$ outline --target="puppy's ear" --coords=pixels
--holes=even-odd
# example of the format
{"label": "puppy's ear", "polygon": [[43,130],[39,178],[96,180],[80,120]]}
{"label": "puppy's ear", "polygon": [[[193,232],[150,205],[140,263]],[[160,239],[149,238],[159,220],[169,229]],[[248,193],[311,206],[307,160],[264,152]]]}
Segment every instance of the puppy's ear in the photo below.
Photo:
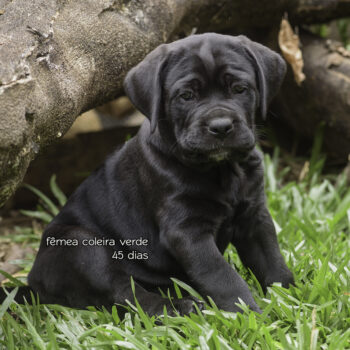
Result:
{"label": "puppy's ear", "polygon": [[168,54],[167,45],[163,44],[147,55],[145,59],[129,71],[124,81],[124,89],[127,95],[136,108],[140,110],[150,121],[151,127],[151,134],[155,131],[158,119],[163,112],[162,85],[164,68],[166,66]]}
{"label": "puppy's ear", "polygon": [[243,41],[245,49],[248,55],[252,60],[255,66],[258,79],[258,85],[260,96],[260,101],[259,106],[262,118],[265,120],[268,106],[271,101],[277,94],[282,84],[287,69],[286,64],[282,57],[277,53],[266,47],[258,43],[252,41],[244,36],[239,37]]}

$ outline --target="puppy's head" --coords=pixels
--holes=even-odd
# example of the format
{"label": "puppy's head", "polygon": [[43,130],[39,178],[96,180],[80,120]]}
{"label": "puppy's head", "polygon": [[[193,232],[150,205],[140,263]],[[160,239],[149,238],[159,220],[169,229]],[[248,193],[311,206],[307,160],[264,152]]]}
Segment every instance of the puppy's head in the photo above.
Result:
{"label": "puppy's head", "polygon": [[235,37],[210,33],[210,34],[195,35],[169,44],[161,45],[153,51],[139,64],[128,73],[124,83],[125,91],[135,106],[150,119],[152,134],[159,125],[159,131],[171,135],[176,145],[176,155],[187,161],[195,163],[223,161],[227,159],[242,159],[255,147],[254,118],[257,112],[265,117],[268,105],[279,89],[284,77],[286,69],[285,63],[279,55],[271,50],[242,36]]}

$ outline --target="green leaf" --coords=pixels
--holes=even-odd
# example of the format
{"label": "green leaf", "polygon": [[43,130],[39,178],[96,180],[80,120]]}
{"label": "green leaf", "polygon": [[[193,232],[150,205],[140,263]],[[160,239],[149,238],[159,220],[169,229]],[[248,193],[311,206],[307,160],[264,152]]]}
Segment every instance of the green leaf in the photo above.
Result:
{"label": "green leaf", "polygon": [[16,287],[16,288],[12,290],[3,302],[0,307],[0,319],[2,319],[2,318],[12,302],[13,302],[16,295],[18,291],[18,287]]}
{"label": "green leaf", "polygon": [[56,216],[58,214],[59,210],[57,206],[43,193],[39,190],[32,186],[27,184],[25,184],[22,186],[28,189],[38,196],[43,202],[52,215]]}
{"label": "green leaf", "polygon": [[185,283],[175,278],[171,278],[171,280],[185,290],[191,295],[199,299],[199,300],[203,300],[203,299],[199,293],[197,292],[191,287]]}
{"label": "green leaf", "polygon": [[21,213],[26,216],[34,218],[41,220],[45,223],[49,223],[52,221],[53,217],[53,216],[49,214],[42,211],[36,211],[24,210],[20,210],[20,214]]}
{"label": "green leaf", "polygon": [[56,182],[56,175],[52,175],[51,179],[50,180],[50,188],[55,197],[58,201],[61,207],[65,205],[67,201],[67,197],[66,196],[58,186]]}
{"label": "green leaf", "polygon": [[12,282],[13,282],[15,286],[26,286],[26,284],[25,284],[18,279],[13,276],[7,272],[3,270],[0,269],[0,274],[4,276]]}

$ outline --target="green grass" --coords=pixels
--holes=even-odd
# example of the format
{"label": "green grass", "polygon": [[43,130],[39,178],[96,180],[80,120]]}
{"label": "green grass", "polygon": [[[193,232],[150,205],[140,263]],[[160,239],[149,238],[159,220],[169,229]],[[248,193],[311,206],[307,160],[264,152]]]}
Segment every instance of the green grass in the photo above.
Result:
{"label": "green grass", "polygon": [[[316,141],[310,162],[309,171],[301,182],[290,182],[284,185],[283,178],[289,169],[278,171],[280,158],[277,149],[272,157],[265,155],[265,168],[266,188],[269,207],[277,228],[280,245],[288,265],[295,275],[296,285],[288,290],[276,285],[268,289],[267,295],[263,295],[257,282],[241,264],[234,248],[230,245],[225,254],[225,258],[236,267],[248,282],[263,313],[259,315],[246,309],[242,315],[218,310],[214,304],[207,305],[204,312],[183,317],[170,317],[166,315],[160,318],[148,317],[139,306],[131,307],[125,318],[120,320],[114,307],[111,314],[104,310],[75,310],[55,305],[18,305],[12,301],[14,294],[9,295],[0,308],[0,348],[7,349],[281,349],[330,349],[335,350],[350,349],[350,313],[349,306],[350,250],[349,244],[350,222],[350,190],[344,174],[326,177],[320,175],[324,160],[319,154],[319,146]],[[57,204],[38,194],[41,202],[38,213],[54,214],[65,199],[54,185]],[[27,230],[31,244],[38,244],[38,239]],[[26,213],[47,221],[49,216],[31,213]],[[187,287],[178,281],[180,287]]]}

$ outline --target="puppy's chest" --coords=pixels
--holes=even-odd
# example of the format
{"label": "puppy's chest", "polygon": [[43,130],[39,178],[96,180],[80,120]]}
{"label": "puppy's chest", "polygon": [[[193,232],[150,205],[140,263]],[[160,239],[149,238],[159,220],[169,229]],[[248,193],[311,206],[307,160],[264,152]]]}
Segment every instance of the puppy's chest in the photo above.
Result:
{"label": "puppy's chest", "polygon": [[218,193],[222,203],[225,203],[224,207],[225,209],[220,212],[220,216],[216,219],[217,225],[214,234],[216,243],[220,251],[223,252],[232,239],[235,231],[235,221],[234,219],[237,211],[240,205],[245,198],[246,184],[247,179],[244,173],[239,168],[239,171],[232,171],[221,174],[221,191]]}
{"label": "puppy's chest", "polygon": [[218,175],[217,184],[218,188],[217,195],[221,200],[226,203],[227,208],[229,212],[228,214],[234,214],[235,209],[239,203],[244,197],[244,193],[246,178],[244,172],[239,168],[235,169],[229,168],[222,168]]}

